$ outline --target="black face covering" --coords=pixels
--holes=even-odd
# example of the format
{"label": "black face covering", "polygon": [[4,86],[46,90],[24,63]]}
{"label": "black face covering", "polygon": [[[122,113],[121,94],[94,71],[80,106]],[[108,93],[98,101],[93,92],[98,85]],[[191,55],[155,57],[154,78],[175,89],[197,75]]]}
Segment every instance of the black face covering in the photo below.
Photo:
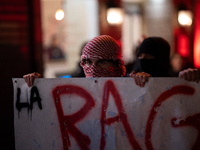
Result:
{"label": "black face covering", "polygon": [[137,59],[137,63],[139,67],[140,71],[140,72],[144,72],[148,73],[153,77],[169,77],[168,71],[169,67],[169,61],[170,47],[167,41],[162,38],[158,37],[148,37],[150,38],[146,38],[141,44],[138,50],[137,57],[138,55],[143,53],[146,54],[150,54],[154,56],[156,58],[152,59]]}
{"label": "black face covering", "polygon": [[154,77],[158,76],[157,75],[158,67],[157,69],[156,60],[154,59],[138,59],[139,68],[141,72],[145,72],[149,74]]}

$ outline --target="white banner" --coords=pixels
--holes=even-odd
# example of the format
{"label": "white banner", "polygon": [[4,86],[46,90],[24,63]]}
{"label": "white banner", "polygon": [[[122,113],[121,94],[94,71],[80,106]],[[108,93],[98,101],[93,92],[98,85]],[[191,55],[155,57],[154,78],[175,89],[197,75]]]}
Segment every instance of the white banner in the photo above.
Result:
{"label": "white banner", "polygon": [[61,150],[65,149],[76,150],[81,149],[100,150],[128,150],[132,149],[137,150],[194,150],[200,149],[200,83],[188,82],[178,78],[150,78],[149,82],[143,88],[136,86],[133,78],[78,78],[68,79],[36,79],[33,87],[29,88],[22,78],[13,78],[14,94],[14,116],[15,138],[15,146],[16,150]]}

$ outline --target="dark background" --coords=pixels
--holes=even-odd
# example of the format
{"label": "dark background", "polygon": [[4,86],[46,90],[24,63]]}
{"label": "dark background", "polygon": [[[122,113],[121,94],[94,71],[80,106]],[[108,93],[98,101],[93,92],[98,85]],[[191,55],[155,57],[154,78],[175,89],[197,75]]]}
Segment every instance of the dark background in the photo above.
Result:
{"label": "dark background", "polygon": [[14,137],[13,106],[13,93],[12,78],[22,78],[23,75],[34,71],[43,72],[43,65],[41,55],[42,42],[41,33],[40,4],[40,0],[0,0],[0,71],[1,69],[0,78],[1,79],[0,86],[0,139],[0,150],[6,150],[15,149]]}

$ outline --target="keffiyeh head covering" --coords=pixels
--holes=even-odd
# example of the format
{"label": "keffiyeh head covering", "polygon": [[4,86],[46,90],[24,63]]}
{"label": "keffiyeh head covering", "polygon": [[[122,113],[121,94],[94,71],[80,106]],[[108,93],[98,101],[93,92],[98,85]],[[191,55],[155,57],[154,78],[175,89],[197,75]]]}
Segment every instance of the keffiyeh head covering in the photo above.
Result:
{"label": "keffiyeh head covering", "polygon": [[[119,46],[115,40],[110,36],[106,35],[102,35],[94,38],[89,42],[86,45],[82,50],[81,63],[80,65],[83,67],[86,77],[118,77],[125,76],[126,71],[122,59],[121,50]],[[118,63],[118,65],[115,70],[112,66],[109,70],[93,65],[89,66],[88,66],[84,64],[84,60],[86,59],[100,59],[117,61]]]}

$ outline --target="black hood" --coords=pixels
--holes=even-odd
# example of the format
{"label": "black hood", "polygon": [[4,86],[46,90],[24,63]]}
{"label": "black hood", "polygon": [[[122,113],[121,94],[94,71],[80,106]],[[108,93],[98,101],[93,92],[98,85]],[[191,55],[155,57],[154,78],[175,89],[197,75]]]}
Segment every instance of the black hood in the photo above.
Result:
{"label": "black hood", "polygon": [[143,72],[143,71],[152,75],[152,77],[169,77],[168,72],[170,64],[169,60],[170,52],[170,46],[168,42],[162,38],[160,37],[148,37],[150,38],[146,38],[141,44],[138,50],[137,55],[137,56],[142,53],[147,53],[152,55],[156,58],[154,59],[137,59],[140,71]]}

